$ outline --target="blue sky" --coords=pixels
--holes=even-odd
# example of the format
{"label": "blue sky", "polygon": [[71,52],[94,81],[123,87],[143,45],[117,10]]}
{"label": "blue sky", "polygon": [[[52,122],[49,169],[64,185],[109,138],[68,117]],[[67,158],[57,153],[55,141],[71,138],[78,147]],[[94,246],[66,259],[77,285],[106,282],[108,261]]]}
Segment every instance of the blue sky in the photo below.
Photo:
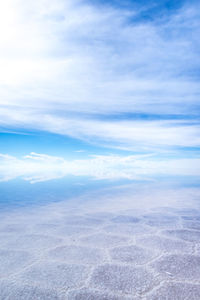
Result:
{"label": "blue sky", "polygon": [[169,176],[200,176],[200,161],[199,157],[200,139],[199,101],[200,87],[199,81],[200,75],[199,39],[200,33],[200,5],[198,1],[97,1],[48,0],[40,1],[8,0],[0,4],[0,138],[1,181],[21,177],[31,182],[60,178],[66,175],[91,176],[97,179],[144,179],[161,174]]}

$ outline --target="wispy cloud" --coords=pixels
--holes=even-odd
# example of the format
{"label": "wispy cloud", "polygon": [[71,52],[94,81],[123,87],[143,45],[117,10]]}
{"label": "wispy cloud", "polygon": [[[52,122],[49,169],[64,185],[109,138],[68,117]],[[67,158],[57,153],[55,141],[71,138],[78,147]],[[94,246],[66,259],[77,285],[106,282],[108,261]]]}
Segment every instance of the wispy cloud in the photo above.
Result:
{"label": "wispy cloud", "polygon": [[200,147],[200,138],[199,134],[200,130],[200,125],[198,121],[188,120],[140,120],[101,120],[93,118],[71,117],[70,116],[64,117],[52,114],[48,114],[44,112],[32,112],[24,110],[17,113],[9,109],[4,109],[5,113],[1,115],[1,123],[4,124],[8,123],[13,126],[27,127],[33,129],[48,131],[58,134],[67,135],[76,138],[102,145],[135,151],[149,150],[168,149],[176,147]]}
{"label": "wispy cloud", "polygon": [[173,176],[177,175],[186,176],[200,176],[200,159],[158,159],[153,155],[134,155],[125,156],[111,155],[107,156],[97,155],[91,157],[87,159],[71,160],[66,160],[60,157],[51,156],[44,154],[31,153],[21,158],[17,158],[12,156],[0,154],[0,181],[6,181],[17,178],[22,178],[32,183],[61,178],[67,175],[80,176],[86,176],[98,180],[107,179],[116,180],[120,179],[135,180],[149,180],[158,175]]}
{"label": "wispy cloud", "polygon": [[[183,147],[200,146],[199,131],[199,124],[188,119],[188,115],[193,116],[198,115],[200,90],[199,79],[199,25],[200,13],[198,1],[187,2],[180,8],[167,14],[160,15],[157,19],[145,20],[141,15],[144,8],[128,8],[122,10],[119,6],[98,6],[87,1],[56,0],[44,1],[35,1],[9,0],[0,4],[0,66],[0,125],[5,127],[42,130],[67,135],[110,146],[132,149],[153,149],[165,146],[176,147]],[[164,116],[168,114],[182,116],[182,122],[164,120],[160,121],[134,120],[134,113],[152,113]],[[128,112],[133,113],[132,120],[118,121],[97,119],[95,113],[108,116],[118,113],[123,114]],[[83,117],[82,113],[87,113],[87,117]],[[73,111],[73,117],[69,116]]]}

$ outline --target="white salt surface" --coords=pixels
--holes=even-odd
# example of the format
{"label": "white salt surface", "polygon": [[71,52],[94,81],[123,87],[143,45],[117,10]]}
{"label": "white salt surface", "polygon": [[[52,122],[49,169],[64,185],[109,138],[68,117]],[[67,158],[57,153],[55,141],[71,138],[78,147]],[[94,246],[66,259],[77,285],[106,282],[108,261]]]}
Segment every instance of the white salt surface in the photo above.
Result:
{"label": "white salt surface", "polygon": [[0,300],[74,300],[126,300],[130,299],[159,300],[200,300],[200,214],[198,201],[200,197],[200,190],[196,189],[159,189],[151,189],[147,186],[139,193],[128,187],[85,195],[78,199],[67,202],[56,203],[29,209],[22,209],[7,213],[1,214],[0,235]]}

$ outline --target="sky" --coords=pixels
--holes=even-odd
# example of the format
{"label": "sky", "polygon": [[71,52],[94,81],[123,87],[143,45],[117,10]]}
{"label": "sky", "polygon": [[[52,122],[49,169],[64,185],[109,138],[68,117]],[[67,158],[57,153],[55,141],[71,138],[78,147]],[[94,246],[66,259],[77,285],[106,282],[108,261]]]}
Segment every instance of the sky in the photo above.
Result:
{"label": "sky", "polygon": [[162,176],[171,177],[178,176],[200,177],[200,103],[199,99],[200,89],[199,81],[200,77],[200,1],[168,0],[159,1],[153,0],[123,0],[34,0],[8,0],[0,2],[0,180],[4,182],[18,178],[34,183],[61,178],[65,176],[88,176],[96,180],[151,180]]}

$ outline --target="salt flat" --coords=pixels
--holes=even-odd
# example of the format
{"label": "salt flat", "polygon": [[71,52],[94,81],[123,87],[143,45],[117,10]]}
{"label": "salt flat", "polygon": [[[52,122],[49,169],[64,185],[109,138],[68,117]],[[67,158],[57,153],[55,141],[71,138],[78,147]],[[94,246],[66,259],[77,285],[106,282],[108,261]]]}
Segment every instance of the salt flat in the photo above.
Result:
{"label": "salt flat", "polygon": [[67,202],[63,201],[38,207],[15,210],[1,214],[0,237],[0,300],[34,300],[38,299],[83,300],[124,300],[128,299],[159,300],[200,300],[200,218],[199,203],[200,193],[199,189],[190,188],[178,189],[151,189],[147,186],[141,191],[135,192],[127,187],[119,189],[105,191],[101,193],[95,192]]}

